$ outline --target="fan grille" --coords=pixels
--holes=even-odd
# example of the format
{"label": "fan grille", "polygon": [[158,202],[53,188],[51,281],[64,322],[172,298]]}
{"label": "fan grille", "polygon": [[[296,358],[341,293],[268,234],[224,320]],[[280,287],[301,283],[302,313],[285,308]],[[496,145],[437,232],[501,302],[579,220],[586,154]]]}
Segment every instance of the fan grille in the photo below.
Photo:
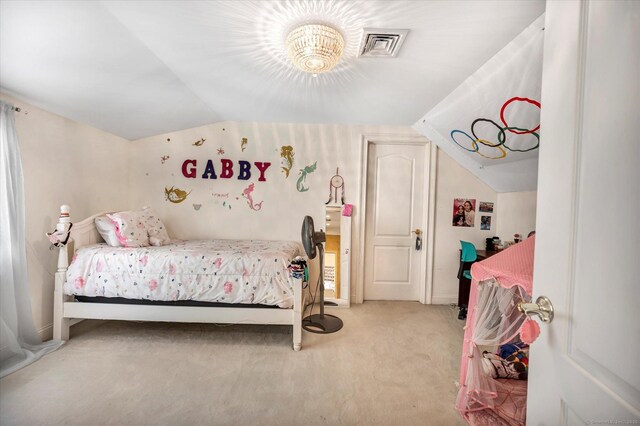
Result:
{"label": "fan grille", "polygon": [[398,53],[400,48],[404,41],[409,30],[389,30],[365,28],[359,51],[359,57],[376,57],[380,58],[387,57],[395,57]]}

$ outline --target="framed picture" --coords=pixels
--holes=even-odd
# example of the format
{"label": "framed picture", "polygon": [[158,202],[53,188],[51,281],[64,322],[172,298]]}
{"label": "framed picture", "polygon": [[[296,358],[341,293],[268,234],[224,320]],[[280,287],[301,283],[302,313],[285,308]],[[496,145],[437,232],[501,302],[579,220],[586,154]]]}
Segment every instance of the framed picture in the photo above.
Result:
{"label": "framed picture", "polygon": [[479,205],[479,212],[488,213],[493,213],[494,207],[494,203],[490,202],[480,202]]}
{"label": "framed picture", "polygon": [[455,198],[453,205],[453,212],[452,225],[455,226],[470,227],[474,227],[475,217],[476,203],[476,199]]}
{"label": "framed picture", "polygon": [[491,216],[481,216],[481,220],[480,229],[483,230],[490,230],[491,228]]}

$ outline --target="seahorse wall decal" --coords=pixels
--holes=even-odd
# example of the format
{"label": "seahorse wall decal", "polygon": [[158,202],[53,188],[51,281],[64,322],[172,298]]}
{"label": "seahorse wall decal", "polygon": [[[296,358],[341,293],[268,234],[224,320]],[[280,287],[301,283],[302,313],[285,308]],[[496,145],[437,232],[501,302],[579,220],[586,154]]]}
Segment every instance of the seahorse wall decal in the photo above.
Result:
{"label": "seahorse wall decal", "polygon": [[305,192],[309,190],[309,187],[305,187],[304,184],[305,184],[307,175],[314,172],[316,169],[317,165],[317,161],[311,165],[307,166],[300,170],[300,173],[299,171],[300,176],[297,181],[296,186],[298,191],[301,192]]}
{"label": "seahorse wall decal", "polygon": [[255,186],[252,182],[248,187],[244,189],[242,194],[245,199],[247,199],[247,202],[249,206],[252,210],[257,211],[261,209],[262,204],[264,200],[258,203],[255,203],[253,199],[251,194],[254,190]]}
{"label": "seahorse wall decal", "polygon": [[293,166],[294,159],[295,153],[292,146],[282,146],[280,150],[280,155],[282,159],[281,163],[282,163],[281,169],[285,174],[285,178],[289,178],[290,171]]}

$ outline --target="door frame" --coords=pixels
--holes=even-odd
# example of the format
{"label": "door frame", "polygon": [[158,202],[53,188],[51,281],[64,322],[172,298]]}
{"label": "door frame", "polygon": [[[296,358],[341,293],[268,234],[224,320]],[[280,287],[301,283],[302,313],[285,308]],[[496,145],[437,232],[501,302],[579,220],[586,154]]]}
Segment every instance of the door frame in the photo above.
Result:
{"label": "door frame", "polygon": [[423,304],[432,304],[433,258],[435,219],[435,200],[436,154],[437,146],[423,136],[419,135],[373,134],[364,134],[361,139],[360,162],[361,166],[360,187],[360,209],[358,229],[359,237],[359,250],[358,265],[355,269],[356,275],[354,280],[355,286],[355,303],[364,303],[365,244],[367,188],[368,164],[369,146],[373,144],[423,145],[425,149],[425,166],[429,168],[425,176],[423,198],[427,208],[424,211],[422,221],[425,225],[423,249],[419,260],[423,266],[420,272],[421,279],[419,293],[419,302]]}

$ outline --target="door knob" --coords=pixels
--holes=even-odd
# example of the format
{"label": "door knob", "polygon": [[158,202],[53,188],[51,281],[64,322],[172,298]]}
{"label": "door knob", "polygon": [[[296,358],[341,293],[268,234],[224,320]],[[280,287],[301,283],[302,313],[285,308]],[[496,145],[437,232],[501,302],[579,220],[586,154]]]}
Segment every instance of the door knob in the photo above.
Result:
{"label": "door knob", "polygon": [[527,315],[534,314],[538,315],[543,322],[548,323],[552,321],[554,317],[554,313],[553,306],[550,300],[545,296],[541,296],[537,298],[536,303],[526,303],[522,302],[517,305],[518,310],[523,313]]}
{"label": "door knob", "polygon": [[420,251],[422,247],[422,241],[421,236],[422,232],[421,229],[418,228],[415,230],[411,232],[416,234],[415,250]]}

